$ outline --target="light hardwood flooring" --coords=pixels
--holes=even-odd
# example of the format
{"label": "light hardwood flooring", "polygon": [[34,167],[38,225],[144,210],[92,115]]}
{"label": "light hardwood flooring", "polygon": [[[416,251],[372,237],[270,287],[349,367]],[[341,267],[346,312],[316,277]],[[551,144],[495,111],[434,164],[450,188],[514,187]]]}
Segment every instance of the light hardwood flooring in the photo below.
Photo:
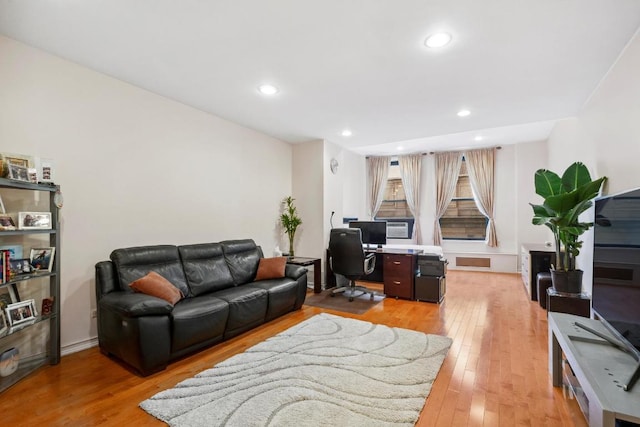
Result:
{"label": "light hardwood flooring", "polygon": [[587,426],[575,402],[564,399],[562,389],[552,387],[548,371],[547,330],[546,314],[537,303],[528,300],[519,275],[453,271],[449,270],[447,278],[447,295],[442,304],[386,299],[363,315],[352,315],[307,306],[233,339],[173,363],[164,371],[145,378],[139,377],[93,348],[64,357],[58,366],[47,366],[0,394],[0,425],[78,426],[115,425],[155,426],[164,424],[137,407],[139,402],[221,361],[322,311],[388,325],[448,336],[453,339],[453,344],[435,381],[417,425],[428,426]]}

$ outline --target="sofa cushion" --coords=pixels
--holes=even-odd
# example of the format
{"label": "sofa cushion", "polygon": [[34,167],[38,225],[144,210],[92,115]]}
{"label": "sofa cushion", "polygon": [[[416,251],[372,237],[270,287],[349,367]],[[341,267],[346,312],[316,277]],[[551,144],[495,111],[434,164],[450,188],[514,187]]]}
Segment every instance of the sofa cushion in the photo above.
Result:
{"label": "sofa cushion", "polygon": [[268,304],[268,291],[260,288],[243,285],[215,292],[215,297],[225,300],[229,305],[229,315],[226,328],[224,335],[225,339],[238,335],[254,327],[264,323]]}
{"label": "sofa cushion", "polygon": [[285,274],[285,270],[287,259],[286,257],[275,257],[273,258],[260,258],[258,267],[255,279],[255,281],[271,279],[283,278]]}
{"label": "sofa cushion", "polygon": [[298,296],[298,282],[289,278],[281,278],[277,279],[263,280],[244,285],[263,289],[268,292],[268,303],[265,321],[269,321],[286,313],[293,310]]}
{"label": "sofa cushion", "polygon": [[152,271],[141,278],[136,280],[129,285],[131,288],[138,292],[164,299],[172,305],[175,305],[182,297],[181,292],[170,282],[156,272]]}
{"label": "sofa cushion", "polygon": [[207,243],[203,244],[186,245],[178,247],[187,281],[193,295],[195,296],[223,289],[234,286],[234,281],[224,256],[221,243]]}
{"label": "sofa cushion", "polygon": [[177,247],[172,245],[158,245],[156,246],[148,246],[117,249],[112,252],[110,257],[115,267],[121,290],[133,292],[129,285],[136,280],[148,274],[149,272],[154,271],[168,280],[179,289],[183,296],[189,296],[189,290],[183,270]]}
{"label": "sofa cushion", "polygon": [[185,298],[176,304],[171,314],[172,320],[172,339],[171,352],[174,353],[186,348],[206,341],[217,340],[222,340],[229,313],[229,304],[225,301],[210,295],[200,295],[202,296],[191,298]]}
{"label": "sofa cushion", "polygon": [[225,258],[234,280],[235,285],[241,285],[253,281],[257,271],[259,261],[262,256],[262,252],[252,239],[244,239],[242,240],[231,240],[221,242]]}

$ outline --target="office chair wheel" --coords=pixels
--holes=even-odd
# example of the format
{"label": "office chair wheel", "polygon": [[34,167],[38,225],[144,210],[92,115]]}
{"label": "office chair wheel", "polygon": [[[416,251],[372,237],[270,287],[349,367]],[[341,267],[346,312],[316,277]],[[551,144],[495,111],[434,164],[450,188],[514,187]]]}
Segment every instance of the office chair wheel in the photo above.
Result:
{"label": "office chair wheel", "polygon": [[349,297],[349,301],[351,302],[355,299],[353,297]]}
{"label": "office chair wheel", "polygon": [[335,293],[331,292],[330,295],[331,297],[335,297]]}
{"label": "office chair wheel", "polygon": [[370,300],[373,301],[374,300],[374,296],[372,293],[370,296]]}

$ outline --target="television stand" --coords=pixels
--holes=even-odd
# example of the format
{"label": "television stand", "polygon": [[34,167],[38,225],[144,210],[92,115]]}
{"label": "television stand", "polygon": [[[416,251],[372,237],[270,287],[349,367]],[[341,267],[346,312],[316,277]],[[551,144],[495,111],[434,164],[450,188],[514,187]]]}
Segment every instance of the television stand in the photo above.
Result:
{"label": "television stand", "polygon": [[636,387],[629,391],[624,391],[623,385],[637,367],[638,362],[628,352],[623,352],[604,341],[597,340],[586,330],[576,326],[576,321],[591,329],[612,338],[610,334],[598,320],[562,313],[550,312],[548,316],[549,340],[549,367],[552,378],[553,386],[559,387],[563,385],[563,358],[571,369],[564,374],[573,378],[564,378],[584,396],[579,402],[586,419],[591,427],[614,427],[617,419],[640,424],[640,387]]}

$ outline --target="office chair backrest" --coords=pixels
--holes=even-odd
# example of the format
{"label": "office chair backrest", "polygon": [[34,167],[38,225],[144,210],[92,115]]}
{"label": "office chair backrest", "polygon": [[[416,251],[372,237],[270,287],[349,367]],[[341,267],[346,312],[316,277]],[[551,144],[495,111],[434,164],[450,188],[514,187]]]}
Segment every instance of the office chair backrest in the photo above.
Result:
{"label": "office chair backrest", "polygon": [[343,276],[356,279],[364,275],[364,260],[365,256],[362,244],[361,230],[358,228],[337,228],[331,230],[330,234],[329,251],[330,251],[332,271]]}

